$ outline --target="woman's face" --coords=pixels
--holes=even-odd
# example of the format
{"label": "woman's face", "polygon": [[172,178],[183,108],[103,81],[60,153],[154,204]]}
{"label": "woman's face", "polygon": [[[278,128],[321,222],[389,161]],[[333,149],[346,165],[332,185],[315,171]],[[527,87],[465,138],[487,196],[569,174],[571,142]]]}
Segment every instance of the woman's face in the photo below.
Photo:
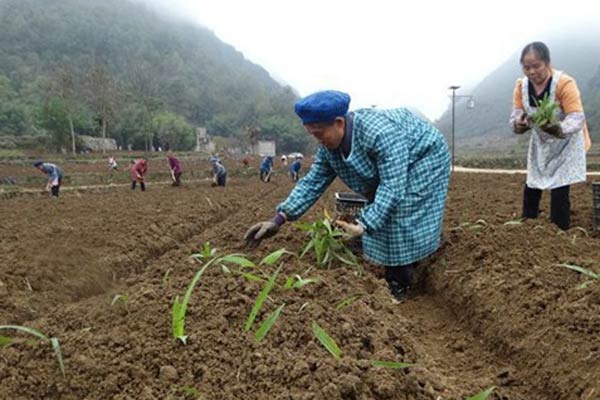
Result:
{"label": "woman's face", "polygon": [[306,124],[304,125],[307,132],[317,139],[320,144],[331,150],[337,149],[339,147],[344,136],[345,122],[344,117],[338,117],[332,125],[316,124]]}
{"label": "woman's face", "polygon": [[535,84],[539,85],[545,82],[548,77],[550,73],[550,68],[549,64],[539,58],[536,52],[530,50],[524,57],[522,63],[522,67],[523,71],[527,78]]}

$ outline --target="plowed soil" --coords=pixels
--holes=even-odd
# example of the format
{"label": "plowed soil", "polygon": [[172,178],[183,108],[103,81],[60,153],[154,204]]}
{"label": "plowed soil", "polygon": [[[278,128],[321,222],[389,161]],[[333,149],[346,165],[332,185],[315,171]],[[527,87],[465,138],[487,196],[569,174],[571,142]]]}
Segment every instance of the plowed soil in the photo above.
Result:
{"label": "plowed soil", "polygon": [[[282,171],[267,185],[254,178],[231,177],[227,188],[211,188],[208,182],[186,183],[181,189],[157,184],[144,193],[117,186],[106,190],[65,191],[59,200],[37,195],[20,195],[0,202],[0,325],[27,325],[60,340],[67,375],[62,377],[49,344],[7,330],[0,333],[15,339],[0,349],[0,399],[404,399],[427,400],[463,399],[495,385],[491,400],[565,399],[600,400],[600,280],[578,289],[587,277],[558,264],[574,264],[600,273],[600,236],[593,231],[591,185],[583,184],[572,187],[573,229],[563,233],[547,221],[549,195],[545,195],[540,219],[514,223],[520,212],[523,176],[455,174],[452,179],[445,222],[443,248],[419,266],[419,283],[406,302],[394,304],[378,267],[363,263],[364,273],[343,267],[320,271],[308,259],[286,258],[282,273],[250,332],[243,329],[247,317],[263,285],[217,267],[208,269],[191,296],[186,321],[187,346],[171,337],[171,309],[174,297],[183,295],[201,262],[189,257],[209,241],[219,254],[242,253],[257,262],[269,252],[283,247],[295,253],[301,250],[306,238],[289,223],[260,249],[247,250],[241,238],[252,223],[272,217],[275,205],[284,199],[292,186]],[[339,361],[331,356],[315,338],[310,328],[313,320],[329,332],[344,353]],[[307,222],[321,217],[323,208],[333,209],[333,191],[344,189],[338,181],[302,219]],[[286,304],[279,319],[261,344],[253,336],[259,324],[281,304]],[[287,290],[282,287],[286,277],[296,275],[320,280],[299,289]],[[372,359],[413,363],[414,367],[398,370],[372,366]],[[340,310],[336,305],[351,296],[359,296],[356,302]],[[271,274],[275,268],[259,267],[262,273]]]}

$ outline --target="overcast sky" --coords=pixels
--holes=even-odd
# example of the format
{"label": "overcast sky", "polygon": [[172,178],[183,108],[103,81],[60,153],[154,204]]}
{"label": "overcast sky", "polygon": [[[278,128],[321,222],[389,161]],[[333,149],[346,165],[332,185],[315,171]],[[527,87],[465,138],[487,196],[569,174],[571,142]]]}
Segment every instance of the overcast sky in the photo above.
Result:
{"label": "overcast sky", "polygon": [[576,25],[598,26],[600,22],[600,4],[597,0],[527,1],[504,0],[490,1],[439,1],[421,0],[408,2],[375,0],[362,1],[314,0],[289,1],[281,0],[145,0],[158,3],[209,28],[222,40],[232,45],[252,61],[264,67],[276,78],[292,86],[303,96],[324,88],[347,91],[352,97],[352,109],[367,106],[391,107],[408,105],[418,108],[431,119],[438,118],[448,105],[448,85],[474,85],[527,43],[566,31]]}

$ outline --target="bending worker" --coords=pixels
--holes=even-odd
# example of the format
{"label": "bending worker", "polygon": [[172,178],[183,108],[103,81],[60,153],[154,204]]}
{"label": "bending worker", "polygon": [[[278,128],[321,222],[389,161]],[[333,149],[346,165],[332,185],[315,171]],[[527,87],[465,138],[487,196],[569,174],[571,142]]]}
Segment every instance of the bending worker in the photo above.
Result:
{"label": "bending worker", "polygon": [[297,156],[294,161],[290,166],[290,174],[292,181],[296,182],[299,180],[301,167],[301,158]]}
{"label": "bending worker", "polygon": [[130,169],[131,189],[135,190],[137,182],[141,183],[140,184],[141,191],[146,191],[145,181],[145,177],[148,171],[148,165],[147,160],[142,158],[135,161],[132,160]]}
{"label": "bending worker", "polygon": [[48,176],[48,180],[45,189],[46,193],[50,191],[53,197],[58,197],[60,188],[62,182],[63,174],[62,170],[59,167],[52,163],[45,163],[39,160],[34,163],[34,167],[44,173]]}
{"label": "bending worker", "polygon": [[183,171],[180,160],[173,154],[168,154],[167,159],[168,163],[171,174],[172,182],[172,186],[181,186],[181,176]]}
{"label": "bending worker", "polygon": [[275,235],[285,221],[297,219],[311,207],[337,176],[354,191],[363,194],[369,201],[358,218],[358,224],[336,221],[338,226],[354,237],[362,236],[364,254],[368,260],[385,268],[385,276],[393,296],[402,301],[413,281],[413,272],[417,262],[435,252],[439,247],[450,169],[450,157],[444,138],[436,128],[402,108],[387,110],[363,109],[348,113],[350,95],[337,91],[325,91],[315,93],[298,101],[294,108],[308,133],[314,136],[320,143],[314,162],[306,176],[299,181],[286,200],[277,207],[277,212],[273,220],[257,223],[247,231],[245,238],[250,246],[255,247],[264,239]]}
{"label": "bending worker", "polygon": [[213,179],[212,186],[222,186],[222,187],[226,186],[227,171],[225,167],[222,163],[219,158],[213,156],[208,160],[212,166],[213,170]]}
{"label": "bending worker", "polygon": [[273,158],[270,156],[264,156],[261,162],[260,169],[260,180],[264,182],[269,182],[270,180],[271,175],[273,167]]}

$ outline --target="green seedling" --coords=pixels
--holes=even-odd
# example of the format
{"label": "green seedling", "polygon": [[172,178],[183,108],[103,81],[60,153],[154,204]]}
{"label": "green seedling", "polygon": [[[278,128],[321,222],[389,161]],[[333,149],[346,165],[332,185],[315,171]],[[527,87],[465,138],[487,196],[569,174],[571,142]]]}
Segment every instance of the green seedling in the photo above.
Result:
{"label": "green seedling", "polygon": [[238,265],[243,268],[247,267],[251,267],[252,268],[256,266],[253,262],[242,256],[237,254],[230,254],[232,255],[227,255],[220,258],[220,263],[229,263]]}
{"label": "green seedling", "polygon": [[250,330],[264,302],[268,296],[274,285],[278,275],[283,266],[282,263],[279,267],[269,279],[263,288],[258,296],[248,317],[244,326],[244,331],[247,332]]}
{"label": "green seedling", "polygon": [[180,391],[187,395],[191,396],[197,399],[201,397],[201,392],[194,387],[192,386],[184,386],[180,388]]}
{"label": "green seedling", "polygon": [[486,400],[492,393],[495,389],[495,387],[491,387],[474,396],[469,397],[465,400]]}
{"label": "green seedling", "polygon": [[286,282],[284,286],[285,289],[297,289],[301,288],[306,285],[313,283],[317,283],[318,282],[318,278],[310,278],[304,279],[299,275],[294,275],[296,276],[291,276],[286,279]]}
{"label": "green seedling", "polygon": [[116,294],[113,298],[111,302],[111,306],[113,306],[119,301],[123,303],[124,304],[126,304],[128,300],[128,295]]}
{"label": "green seedling", "polygon": [[0,325],[0,330],[15,330],[19,331],[24,332],[37,337],[45,342],[49,342],[55,354],[61,374],[65,377],[65,372],[63,359],[61,350],[58,338],[52,337],[48,337],[37,330],[28,327],[11,325]]}
{"label": "green seedling", "polygon": [[164,286],[166,282],[167,281],[169,276],[172,271],[172,268],[169,268],[165,273],[163,276],[162,281],[162,285]]}
{"label": "green seedling", "polygon": [[266,256],[261,260],[260,265],[272,266],[278,262],[282,256],[283,256],[287,254],[293,255],[293,253],[286,250],[286,249],[283,248],[271,253]]}
{"label": "green seedling", "polygon": [[316,221],[312,223],[300,223],[296,224],[297,228],[308,233],[309,241],[300,254],[300,258],[304,257],[308,252],[312,250],[315,256],[317,266],[323,268],[330,268],[333,262],[337,260],[344,264],[356,267],[359,265],[355,255],[346,247],[344,240],[350,237],[344,232],[333,228],[331,221],[326,215],[325,219]]}
{"label": "green seedling", "polygon": [[260,326],[258,330],[256,331],[255,336],[256,341],[260,343],[275,323],[279,317],[285,305],[286,304],[282,304],[272,313],[267,318]]}
{"label": "green seedling", "polygon": [[547,125],[553,125],[557,123],[556,110],[558,109],[558,105],[547,93],[542,100],[538,102],[537,100],[535,101],[536,107],[536,112],[532,115],[532,119],[533,123],[539,127],[543,127]]}
{"label": "green seedling", "polygon": [[196,253],[191,255],[191,257],[195,258],[204,259],[208,259],[215,256],[216,252],[216,248],[212,248],[210,244],[210,242],[205,242],[200,253]]}
{"label": "green seedling", "polygon": [[503,225],[507,226],[516,225],[522,225],[523,221],[523,219],[514,219],[516,220],[511,220],[504,223]]}
{"label": "green seedling", "polygon": [[589,234],[587,230],[581,227],[577,226],[570,229],[572,230],[581,232],[587,237],[589,237]]}
{"label": "green seedling", "polygon": [[584,275],[593,278],[586,281],[576,287],[576,289],[584,289],[596,281],[600,280],[600,274],[580,266],[572,264],[563,263],[561,264],[555,264],[555,265],[575,271]]}
{"label": "green seedling", "polygon": [[489,227],[489,223],[483,219],[479,219],[473,223],[469,222],[465,222],[461,223],[457,226],[450,229],[452,231],[464,231],[465,229],[474,230],[485,229]]}
{"label": "green seedling", "polygon": [[[231,254],[220,257],[216,257],[216,249],[210,247],[210,243],[206,242],[203,246],[202,251],[191,255],[192,258],[197,259],[204,263],[203,267],[196,273],[181,301],[178,295],[173,302],[172,311],[172,333],[173,337],[179,340],[184,344],[188,343],[185,333],[185,320],[188,304],[193,290],[206,270],[213,264],[221,265],[222,271],[233,272],[224,264],[231,264],[238,265],[240,269],[257,267],[254,263],[243,256],[238,254]],[[283,263],[269,279],[254,306],[245,327],[245,331],[249,330],[264,301],[274,284],[278,274],[283,265]],[[276,263],[284,254],[292,254],[283,248],[268,255],[262,259],[260,265],[270,266]],[[264,281],[263,277],[241,271],[234,271],[248,279],[256,281]]]}
{"label": "green seedling", "polygon": [[173,337],[179,340],[185,345],[187,342],[187,337],[185,334],[185,320],[187,309],[191,294],[201,277],[208,267],[214,263],[217,259],[215,257],[216,249],[212,249],[208,241],[204,245],[201,253],[192,254],[192,258],[203,260],[208,260],[200,270],[196,273],[185,294],[182,301],[178,295],[174,300],[172,308],[172,331]]}
{"label": "green seedling", "polygon": [[[587,230],[581,227],[577,226],[578,227],[574,227],[571,229],[572,231],[581,232],[586,236],[584,237],[589,237],[589,234]],[[574,246],[576,244],[576,240],[578,236],[577,233],[574,233],[571,240],[571,242]]]}
{"label": "green seedling", "polygon": [[361,298],[361,296],[359,295],[354,295],[343,300],[336,305],[336,309],[339,310],[340,310],[347,307],[351,305]]}
{"label": "green seedling", "polygon": [[176,295],[172,309],[172,331],[173,337],[180,340],[183,344],[187,344],[187,337],[184,333],[185,329],[185,319],[187,310],[187,306],[193,290],[203,274],[210,265],[216,260],[212,259],[203,266],[195,275],[186,292],[182,301],[180,301],[180,297]]}
{"label": "green seedling", "polygon": [[340,359],[342,355],[342,352],[337,345],[331,336],[322,328],[314,321],[312,323],[312,331],[319,341],[327,351],[332,354],[335,359]]}
{"label": "green seedling", "polygon": [[264,278],[264,277],[253,274],[240,271],[233,271],[237,274],[238,274],[243,277],[249,281],[256,282],[264,282],[268,280]]}
{"label": "green seedling", "polygon": [[12,338],[5,336],[0,335],[0,348],[3,347],[10,345],[14,340]]}
{"label": "green seedling", "polygon": [[380,367],[394,369],[402,369],[414,366],[416,364],[398,362],[392,361],[384,361],[372,360],[371,363],[374,367]]}

